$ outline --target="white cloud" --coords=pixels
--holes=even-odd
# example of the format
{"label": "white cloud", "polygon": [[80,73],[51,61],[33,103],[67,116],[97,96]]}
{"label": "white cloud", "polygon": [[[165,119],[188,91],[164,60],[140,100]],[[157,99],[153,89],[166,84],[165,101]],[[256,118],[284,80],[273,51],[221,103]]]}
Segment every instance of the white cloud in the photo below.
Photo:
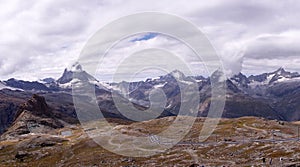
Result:
{"label": "white cloud", "polygon": [[[131,68],[132,64],[122,64],[126,59],[130,59],[131,56],[134,55],[143,50],[149,49],[153,57],[160,57],[159,59],[155,59],[150,56],[142,62],[134,65],[135,66],[139,66],[140,69],[147,68],[151,67],[146,74],[148,75],[150,70],[152,69],[154,74],[151,75],[152,77],[165,74],[165,73],[177,69],[187,74],[192,73],[196,75],[202,73],[200,74],[208,75],[206,70],[197,55],[187,46],[183,43],[174,38],[160,34],[148,40],[134,41],[131,40],[143,38],[147,34],[143,33],[144,34],[138,34],[128,38],[121,41],[112,48],[110,50],[101,62],[101,64],[98,68],[96,75],[101,80],[111,80],[116,71],[121,64],[128,68]],[[160,51],[154,52],[156,51],[150,49],[156,49],[164,50],[168,52],[178,58],[189,66],[189,70],[185,69],[180,66],[176,66],[176,63],[172,64],[173,59],[164,59],[165,54],[169,54]],[[145,79],[151,76],[137,75],[141,78],[136,78],[134,80]],[[173,66],[172,70],[167,70]],[[149,61],[153,62],[149,65]],[[155,69],[160,67],[160,70]],[[140,53],[143,54],[148,54],[146,53]],[[128,77],[126,74],[125,78]]]}
{"label": "white cloud", "polygon": [[[209,38],[222,59],[227,71],[231,73],[242,71],[249,73],[258,73],[265,69],[275,68],[282,59],[288,57],[289,62],[294,62],[291,70],[300,71],[299,60],[300,25],[299,21],[300,15],[300,3],[296,1],[265,1],[261,2],[253,1],[241,1],[233,0],[227,1],[215,0],[207,2],[197,1],[193,2],[164,0],[156,3],[152,1],[143,0],[137,1],[132,0],[126,1],[93,0],[89,1],[80,0],[76,1],[67,0],[55,1],[50,0],[40,1],[30,0],[26,1],[18,0],[0,1],[0,74],[0,79],[15,77],[28,80],[52,76],[57,78],[66,66],[75,61],[85,43],[99,28],[113,20],[126,15],[144,11],[155,11],[171,13],[182,17],[196,24]],[[170,41],[156,38],[148,40],[152,45],[173,48],[180,54],[186,54],[185,50],[178,49],[175,44]],[[122,51],[129,51],[133,46],[126,46]],[[259,62],[267,59],[271,63],[269,64]]]}

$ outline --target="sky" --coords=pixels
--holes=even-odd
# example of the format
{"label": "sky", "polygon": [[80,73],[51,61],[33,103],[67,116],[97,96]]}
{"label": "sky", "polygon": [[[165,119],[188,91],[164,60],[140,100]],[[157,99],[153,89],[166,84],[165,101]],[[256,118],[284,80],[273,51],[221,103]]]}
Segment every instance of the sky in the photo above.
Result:
{"label": "sky", "polygon": [[[62,0],[58,1],[50,0],[39,1],[35,0],[0,0],[0,79],[4,80],[13,77],[18,79],[33,80],[49,77],[58,78],[66,67],[77,61],[82,49],[90,38],[103,26],[121,17],[140,12],[151,11],[167,13],[176,15],[196,25],[206,36],[215,49],[221,60],[227,74],[231,75],[242,72],[248,75],[273,71],[282,66],[287,70],[300,72],[300,21],[300,2],[288,0],[283,1],[277,0],[252,1],[230,0],[192,1],[188,2],[183,0],[161,0],[156,2],[148,0],[92,0],[88,1],[82,0]],[[137,48],[162,47],[184,57],[191,52],[183,44],[165,35],[147,33],[136,35],[122,41],[112,49],[104,64],[99,71],[100,80],[104,80],[113,73],[111,65],[116,63],[122,55],[131,53]],[[199,74],[204,73],[201,63],[190,62]]]}

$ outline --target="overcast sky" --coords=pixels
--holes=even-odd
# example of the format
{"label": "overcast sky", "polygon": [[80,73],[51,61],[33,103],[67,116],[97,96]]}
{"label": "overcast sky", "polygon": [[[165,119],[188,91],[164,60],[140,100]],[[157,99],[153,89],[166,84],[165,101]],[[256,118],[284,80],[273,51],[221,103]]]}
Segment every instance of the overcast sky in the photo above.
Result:
{"label": "overcast sky", "polygon": [[[28,0],[0,0],[0,79],[15,78],[19,79],[32,80],[48,77],[58,78],[65,68],[76,61],[83,46],[92,35],[103,26],[120,17],[139,12],[148,11],[164,12],[177,15],[195,24],[208,38],[222,59],[224,67],[228,73],[237,73],[241,71],[247,75],[273,71],[280,67],[284,67],[288,70],[300,72],[300,11],[300,1],[279,0],[261,1],[222,0],[200,1],[161,0],[156,3],[152,0],[121,1],[117,0],[78,0],[74,1],[61,0],[57,1],[51,0],[36,1]],[[179,50],[176,41],[161,35],[150,35],[132,39],[120,44],[114,52],[115,56],[138,46],[151,45],[155,46],[160,45],[177,48],[178,53],[184,54],[185,49]],[[108,67],[102,69],[103,74],[110,75],[109,67]]]}

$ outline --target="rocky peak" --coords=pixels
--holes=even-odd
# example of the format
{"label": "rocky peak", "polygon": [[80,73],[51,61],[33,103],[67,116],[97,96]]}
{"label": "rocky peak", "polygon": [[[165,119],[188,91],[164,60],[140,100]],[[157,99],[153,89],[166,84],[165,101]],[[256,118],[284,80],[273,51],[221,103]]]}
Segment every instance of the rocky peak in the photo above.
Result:
{"label": "rocky peak", "polygon": [[74,63],[70,68],[65,68],[65,69],[62,76],[57,80],[58,83],[63,84],[67,83],[72,81],[74,76],[74,73],[82,73],[83,71],[82,66],[78,63],[80,62],[78,62]]}
{"label": "rocky peak", "polygon": [[55,79],[51,78],[43,78],[45,79],[41,79],[40,81],[46,84],[48,84],[55,83]]}
{"label": "rocky peak", "polygon": [[275,75],[272,77],[278,77],[279,76],[286,77],[290,78],[288,77],[292,77],[290,72],[287,71],[283,68],[281,67],[275,71],[271,73],[268,74],[271,75]]}
{"label": "rocky peak", "polygon": [[63,84],[70,82],[73,78],[73,72],[68,70],[67,68],[66,68],[63,73],[63,74],[57,81],[58,83]]}
{"label": "rocky peak", "polygon": [[165,75],[160,77],[160,81],[161,80],[168,82],[176,82],[176,80],[185,80],[187,78],[184,73],[178,70],[173,70],[173,71]]}
{"label": "rocky peak", "polygon": [[83,69],[81,65],[77,62],[75,64],[74,63],[70,69],[66,68],[64,71],[63,75],[57,80],[57,83],[62,84],[71,83],[75,78],[77,81],[90,82],[97,82],[97,80],[92,76],[85,71]]}
{"label": "rocky peak", "polygon": [[282,67],[281,67],[274,72],[274,73],[279,74],[285,73],[286,72],[284,68]]}
{"label": "rocky peak", "polygon": [[240,72],[241,73],[237,74],[230,78],[230,80],[234,82],[238,85],[244,87],[248,87],[248,85],[250,82],[248,78],[243,74]]}
{"label": "rocky peak", "polygon": [[272,73],[270,73],[274,75],[273,76],[269,83],[270,83],[270,84],[281,80],[283,81],[288,79],[292,79],[300,76],[298,73],[293,73],[286,71],[281,67],[279,69]]}
{"label": "rocky peak", "polygon": [[292,73],[288,71],[287,72],[284,68],[280,67],[280,68],[273,72],[265,73],[258,75],[252,76],[254,75],[249,76],[249,78],[248,78],[251,82],[255,81],[260,82],[263,84],[267,85],[268,84],[270,85],[277,82],[281,82],[289,80],[300,77],[300,75],[296,72]]}
{"label": "rocky peak", "polygon": [[277,74],[275,75],[279,75],[284,77],[291,78],[299,77],[300,76],[299,73],[295,72],[290,72],[285,70],[285,69],[281,67],[273,73]]}
{"label": "rocky peak", "polygon": [[2,137],[6,138],[9,137],[15,137],[24,134],[31,133],[47,133],[53,129],[60,128],[64,127],[63,126],[63,125],[54,115],[51,108],[48,106],[44,97],[34,94],[29,100],[19,107],[19,109],[15,116],[14,122],[12,123],[11,127],[7,129],[7,130]]}
{"label": "rocky peak", "polygon": [[243,74],[241,72],[237,74],[232,77],[232,79],[237,80],[235,81],[240,81],[247,80],[247,77]]}
{"label": "rocky peak", "polygon": [[83,71],[82,67],[79,62],[75,62],[71,67],[70,71],[75,72],[82,72]]}
{"label": "rocky peak", "polygon": [[44,97],[36,94],[34,94],[29,100],[20,107],[20,110],[21,112],[26,110],[27,111],[31,112],[34,115],[44,117],[51,117],[52,115],[50,107],[48,106]]}

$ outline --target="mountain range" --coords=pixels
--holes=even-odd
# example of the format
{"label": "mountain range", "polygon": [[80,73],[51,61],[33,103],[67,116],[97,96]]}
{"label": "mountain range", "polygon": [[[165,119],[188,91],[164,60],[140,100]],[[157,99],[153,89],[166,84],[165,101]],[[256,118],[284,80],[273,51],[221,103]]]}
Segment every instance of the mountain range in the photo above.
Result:
{"label": "mountain range", "polygon": [[[106,83],[100,82],[91,75],[86,72],[79,63],[75,63],[70,69],[65,69],[62,75],[59,79],[47,78],[34,82],[19,80],[13,78],[0,82],[0,133],[9,134],[9,127],[25,131],[23,127],[29,123],[37,126],[52,127],[57,127],[78,122],[72,98],[72,86],[79,86],[83,83],[87,83],[94,86],[98,104],[105,117],[127,119],[118,110],[113,101],[113,94],[117,94],[122,100],[125,103],[131,102],[134,106],[140,110],[147,110],[150,106],[149,97],[151,90],[159,88],[164,91],[167,98],[166,104],[163,111],[159,117],[173,116],[178,114],[181,105],[181,93],[180,84],[186,89],[192,82],[197,82],[199,88],[200,104],[198,116],[203,117],[207,116],[211,100],[211,78],[200,76],[185,76],[182,72],[175,70],[168,74],[157,78],[150,78],[144,81],[134,82]],[[300,120],[300,75],[295,72],[289,72],[280,67],[279,69],[273,72],[256,75],[246,76],[240,73],[231,77],[226,80],[226,103],[222,117],[227,118],[236,118],[246,116],[253,116],[286,121],[296,121]],[[41,115],[37,111],[41,110],[42,105],[49,115],[45,122],[45,115]],[[31,120],[27,117],[36,119],[36,121]],[[35,106],[28,109],[31,104]],[[27,118],[19,118],[22,115]],[[16,123],[22,121],[24,124]]]}

